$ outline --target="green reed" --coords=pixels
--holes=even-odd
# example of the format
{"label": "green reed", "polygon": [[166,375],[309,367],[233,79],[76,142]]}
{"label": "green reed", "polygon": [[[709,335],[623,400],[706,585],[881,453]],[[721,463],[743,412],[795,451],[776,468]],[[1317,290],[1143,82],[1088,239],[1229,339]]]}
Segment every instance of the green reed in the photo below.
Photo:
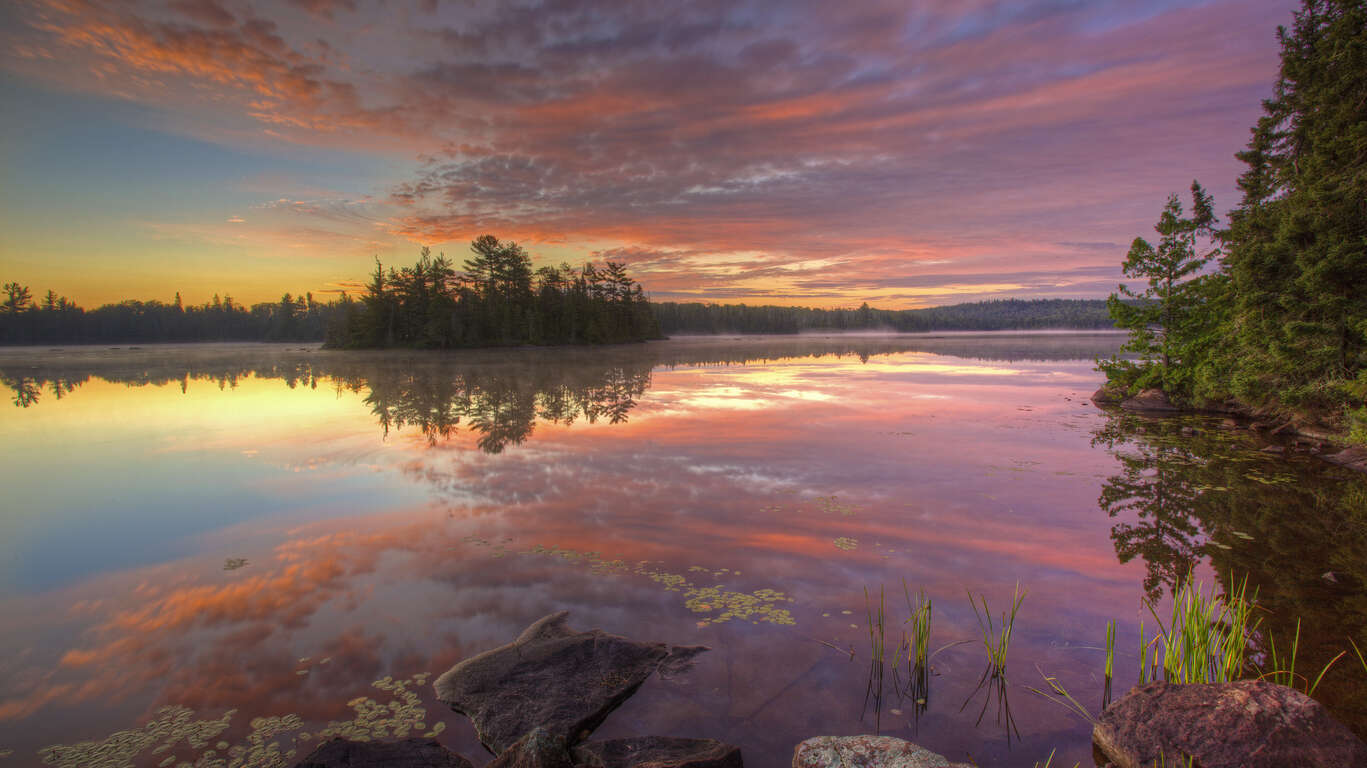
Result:
{"label": "green reed", "polygon": [[906,582],[903,578],[904,595],[907,603],[909,617],[905,623],[910,625],[911,633],[905,641],[907,652],[909,667],[916,670],[927,670],[930,653],[929,643],[932,615],[932,602],[926,595],[924,589],[919,590],[915,603],[913,602]]}
{"label": "green reed", "polygon": [[1105,679],[1109,682],[1113,676],[1116,623],[1114,619],[1107,622],[1105,642],[1105,664],[1104,673]]}
{"label": "green reed", "polygon": [[1174,593],[1170,623],[1165,625],[1150,602],[1145,603],[1158,624],[1157,633],[1151,642],[1154,647],[1153,679],[1157,678],[1160,669],[1167,682],[1187,683],[1230,682],[1243,677],[1251,636],[1262,620],[1252,616],[1257,593],[1250,599],[1247,594],[1247,578],[1229,595],[1219,596],[1214,587],[1207,594],[1201,584],[1193,584],[1189,576]]}
{"label": "green reed", "polygon": [[983,634],[983,641],[988,659],[989,671],[993,677],[1005,676],[1006,660],[1016,616],[1025,596],[1017,582],[1010,610],[1002,612],[1000,623],[994,623],[985,595],[979,595],[977,600],[981,602],[981,613],[971,591],[968,595]]}

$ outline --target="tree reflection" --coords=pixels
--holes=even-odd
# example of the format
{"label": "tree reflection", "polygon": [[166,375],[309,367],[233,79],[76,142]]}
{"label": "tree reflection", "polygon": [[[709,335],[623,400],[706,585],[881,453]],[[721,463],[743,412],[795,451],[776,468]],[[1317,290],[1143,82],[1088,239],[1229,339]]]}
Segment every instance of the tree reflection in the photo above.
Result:
{"label": "tree reflection", "polygon": [[[1123,563],[1140,556],[1146,564],[1145,589],[1152,598],[1171,591],[1205,557],[1228,595],[1246,574],[1264,615],[1256,647],[1265,651],[1271,638],[1281,650],[1289,647],[1300,620],[1298,670],[1309,670],[1312,678],[1353,639],[1361,648],[1367,640],[1367,477],[1307,456],[1270,454],[1247,432],[1222,430],[1214,418],[1151,419],[1116,413],[1093,434],[1093,443],[1110,451],[1120,468],[1103,483],[1099,506],[1117,521],[1111,530],[1117,556]],[[1367,673],[1340,662],[1325,677],[1315,695],[1361,736],[1367,733]]]}

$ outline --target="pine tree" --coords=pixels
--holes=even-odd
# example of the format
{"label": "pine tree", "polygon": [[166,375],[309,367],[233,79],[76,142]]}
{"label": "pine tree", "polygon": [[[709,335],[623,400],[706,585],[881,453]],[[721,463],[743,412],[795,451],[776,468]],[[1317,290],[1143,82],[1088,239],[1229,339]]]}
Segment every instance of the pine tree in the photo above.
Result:
{"label": "pine tree", "polygon": [[1172,396],[1189,397],[1195,366],[1202,358],[1200,347],[1208,338],[1210,276],[1201,273],[1219,252],[1214,244],[1216,223],[1212,199],[1196,181],[1192,181],[1192,214],[1186,217],[1178,195],[1170,196],[1154,230],[1161,236],[1156,247],[1138,236],[1133,242],[1122,268],[1126,277],[1146,280],[1146,287],[1138,291],[1123,284],[1108,298],[1108,309],[1117,326],[1129,330],[1131,336],[1121,351],[1136,356],[1138,362],[1118,356],[1100,364],[1113,381],[1131,388],[1159,387]]}

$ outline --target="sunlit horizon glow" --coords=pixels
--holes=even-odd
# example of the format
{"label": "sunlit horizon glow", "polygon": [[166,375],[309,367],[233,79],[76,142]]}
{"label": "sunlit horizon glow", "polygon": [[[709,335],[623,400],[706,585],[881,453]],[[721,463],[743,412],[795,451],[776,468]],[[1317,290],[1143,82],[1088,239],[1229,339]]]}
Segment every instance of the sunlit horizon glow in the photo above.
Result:
{"label": "sunlit horizon glow", "polygon": [[995,298],[1101,298],[1114,289],[1128,241],[1149,232],[1165,198],[1199,178],[1215,195],[1219,212],[1233,208],[1240,150],[1277,73],[1275,26],[1290,21],[1291,0],[1191,0],[1009,3],[984,0],[825,3],[753,1],[637,3],[614,7],[580,1],[362,4],[349,0],[113,2],[109,0],[20,0],[0,8],[0,279],[62,294],[88,307],[129,298],[203,303],[216,294],[247,303],[276,300],[285,291],[326,297],[358,289],[376,259],[409,264],[422,244],[461,262],[473,237],[487,232],[524,244],[538,263],[623,260],[655,300],[904,308]]}

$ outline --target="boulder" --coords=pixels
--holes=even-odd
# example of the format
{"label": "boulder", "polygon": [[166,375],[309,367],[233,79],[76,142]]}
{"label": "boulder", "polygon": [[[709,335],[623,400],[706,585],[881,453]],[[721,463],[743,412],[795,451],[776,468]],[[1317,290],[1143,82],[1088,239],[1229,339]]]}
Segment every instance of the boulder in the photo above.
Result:
{"label": "boulder", "polygon": [[530,625],[514,642],[479,654],[455,665],[434,682],[437,698],[471,719],[482,744],[497,756],[537,726],[570,747],[583,739],[636,690],[654,671],[677,672],[687,668],[694,657],[708,648],[637,642],[596,629],[580,633],[566,626],[568,611],[547,616]]}
{"label": "boulder", "polygon": [[1228,417],[1223,419],[1220,425],[1220,429],[1231,430],[1237,430],[1239,427],[1239,422],[1235,419],[1231,417]]}
{"label": "boulder", "polygon": [[574,764],[568,751],[565,739],[538,727],[531,730],[519,740],[507,748],[494,760],[484,768],[574,768]]}
{"label": "boulder", "polygon": [[1292,765],[1308,768],[1367,765],[1367,746],[1345,726],[1333,719],[1318,702],[1288,687],[1264,681],[1241,681],[1232,683],[1183,685],[1156,682],[1136,687],[1104,711],[1093,729],[1093,741],[1106,757],[1121,768],[1169,764],[1191,758],[1202,768],[1269,768]]}
{"label": "boulder", "polygon": [[1099,407],[1118,404],[1125,399],[1125,389],[1109,385],[1104,385],[1093,393],[1090,400]]}
{"label": "boulder", "polygon": [[946,758],[912,743],[893,737],[866,735],[845,737],[823,736],[807,739],[796,746],[791,768],[971,768],[966,764],[949,762]]}
{"label": "boulder", "polygon": [[1166,394],[1161,389],[1152,388],[1142,390],[1137,394],[1122,401],[1119,406],[1124,410],[1136,412],[1159,413],[1174,413],[1181,410],[1170,402]]}
{"label": "boulder", "polygon": [[647,736],[641,737],[584,742],[573,749],[572,756],[578,768],[743,768],[740,749],[732,745],[709,739],[676,738]]}
{"label": "boulder", "polygon": [[470,761],[444,747],[434,739],[412,738],[391,742],[359,742],[337,737],[321,744],[300,762],[294,768],[473,768]]}

